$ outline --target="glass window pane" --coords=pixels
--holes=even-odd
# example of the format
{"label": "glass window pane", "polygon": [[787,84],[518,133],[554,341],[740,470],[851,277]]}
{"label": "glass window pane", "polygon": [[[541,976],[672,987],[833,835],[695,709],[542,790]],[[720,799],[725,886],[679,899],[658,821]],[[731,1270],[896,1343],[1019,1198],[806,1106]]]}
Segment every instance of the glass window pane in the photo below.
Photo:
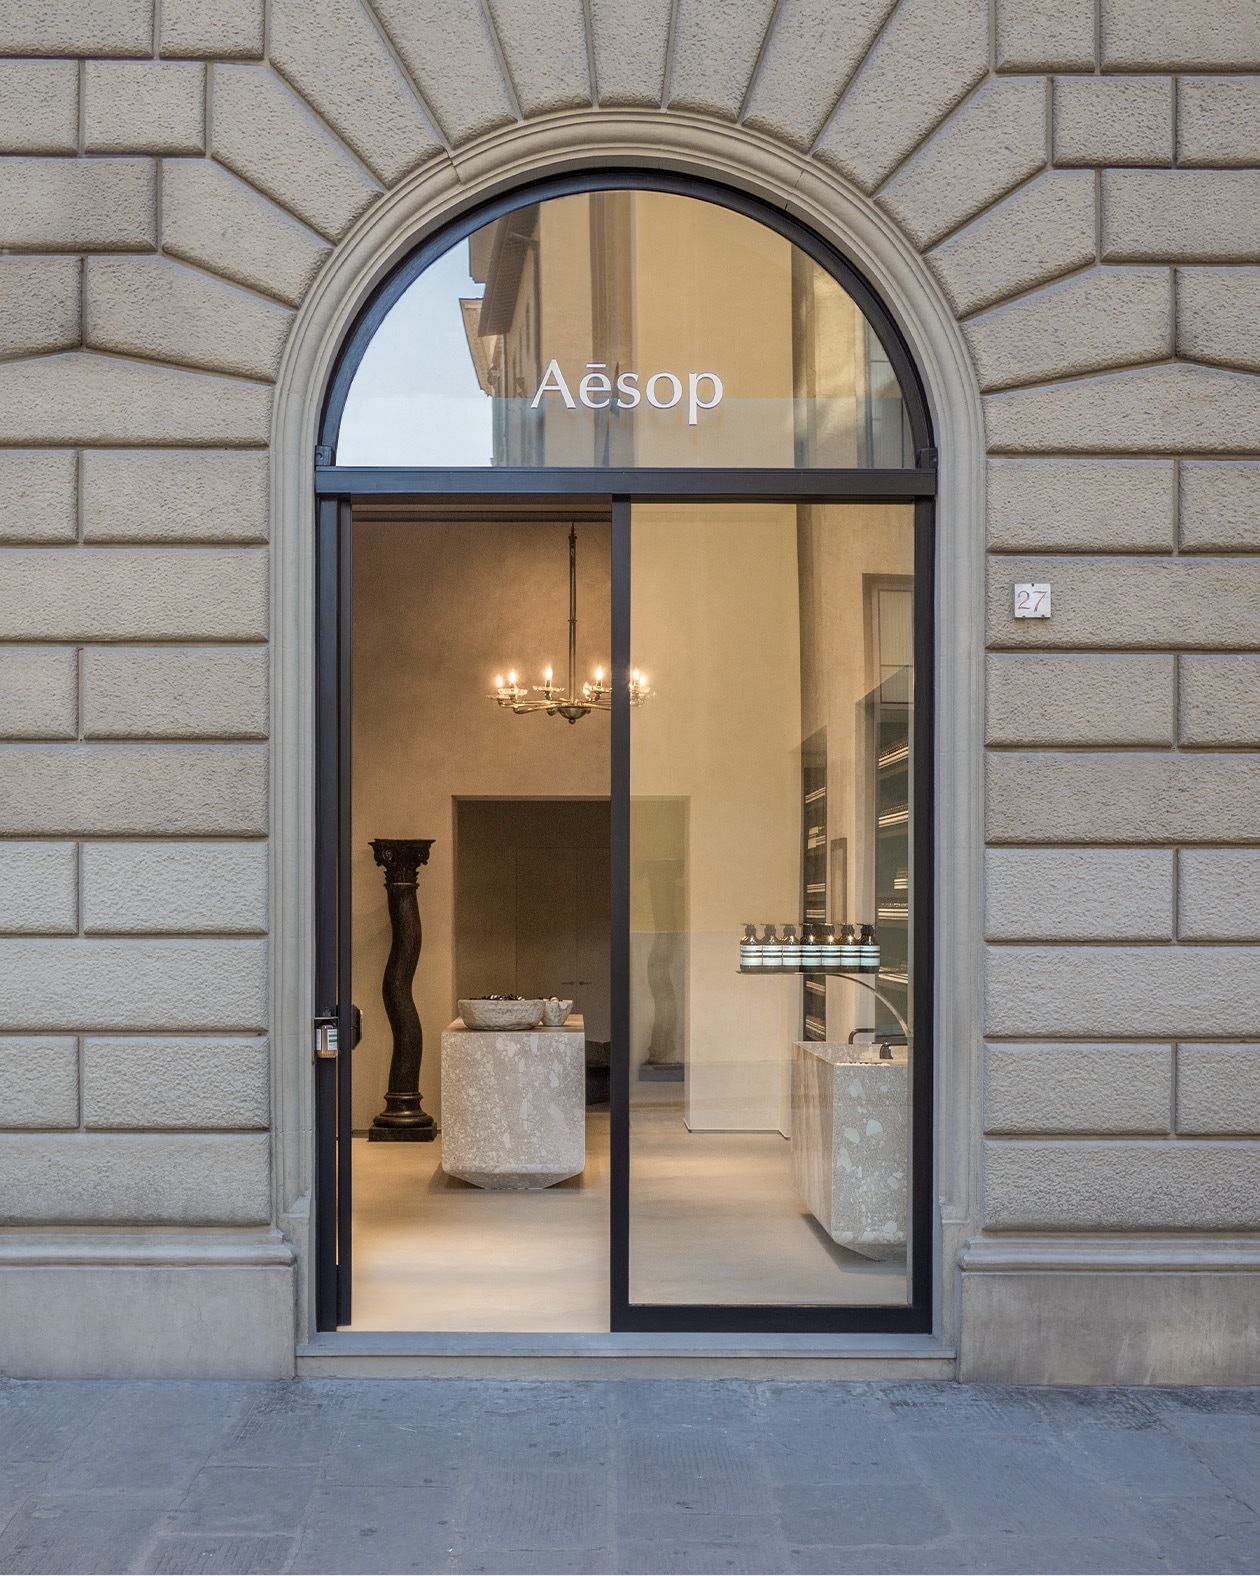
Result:
{"label": "glass window pane", "polygon": [[380,325],[353,379],[337,442],[338,464],[413,466],[649,466],[900,467],[914,464],[902,394],[886,351],[856,304],[831,275],[781,235],[752,219],[700,199],[649,191],[614,191],[561,197],[515,210],[479,229],[429,267],[403,294]]}
{"label": "glass window pane", "polygon": [[911,1131],[912,734],[913,507],[909,505],[668,505],[636,505],[632,513],[631,659],[645,673],[649,696],[631,712],[631,1091],[630,1302],[652,1304],[905,1304]]}

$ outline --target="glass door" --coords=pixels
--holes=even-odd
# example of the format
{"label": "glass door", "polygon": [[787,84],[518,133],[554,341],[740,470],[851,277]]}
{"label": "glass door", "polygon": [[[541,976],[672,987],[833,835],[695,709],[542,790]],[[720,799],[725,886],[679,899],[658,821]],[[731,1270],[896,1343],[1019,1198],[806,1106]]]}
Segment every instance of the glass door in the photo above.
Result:
{"label": "glass door", "polygon": [[912,503],[635,503],[629,511],[628,656],[639,687],[628,708],[624,1307],[613,1318],[631,1327],[820,1327],[888,1309],[904,1323],[913,1303],[914,1195],[926,1186],[919,1135],[915,1023],[916,781],[914,606],[917,513]]}

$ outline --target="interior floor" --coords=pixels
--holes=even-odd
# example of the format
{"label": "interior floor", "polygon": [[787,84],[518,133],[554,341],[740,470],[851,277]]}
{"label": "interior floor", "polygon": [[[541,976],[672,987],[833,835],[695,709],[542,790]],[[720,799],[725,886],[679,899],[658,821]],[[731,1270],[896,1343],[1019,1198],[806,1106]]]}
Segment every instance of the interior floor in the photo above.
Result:
{"label": "interior floor", "polygon": [[[441,1169],[441,1143],[402,1144],[353,1139],[353,1329],[366,1331],[597,1332],[609,1329],[609,1115],[594,1109],[586,1117],[586,1168],[582,1175],[540,1192],[488,1192],[447,1176]],[[671,1303],[896,1304],[906,1301],[905,1265],[866,1260],[834,1245],[791,1186],[788,1143],[776,1133],[688,1133],[679,1105],[635,1105],[632,1114],[632,1296],[635,1301]]]}

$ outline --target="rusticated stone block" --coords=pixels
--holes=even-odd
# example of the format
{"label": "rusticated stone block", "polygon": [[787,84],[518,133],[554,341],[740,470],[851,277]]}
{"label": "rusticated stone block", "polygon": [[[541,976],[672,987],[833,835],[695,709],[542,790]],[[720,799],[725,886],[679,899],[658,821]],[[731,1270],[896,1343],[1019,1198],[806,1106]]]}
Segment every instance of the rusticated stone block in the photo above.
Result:
{"label": "rusticated stone block", "polygon": [[79,1122],[79,1060],[78,1043],[74,1037],[3,1036],[0,1040],[0,1082],[4,1089],[3,1127],[7,1129],[76,1129]]}
{"label": "rusticated stone block", "polygon": [[1178,855],[1178,935],[1185,940],[1260,941],[1260,850],[1252,848],[1222,849],[1182,849]]}
{"label": "rusticated stone block", "polygon": [[[896,0],[852,0],[841,6],[830,0],[795,0],[780,8],[752,87],[745,122],[806,151],[814,145],[836,103],[838,94],[848,82],[895,6]],[[608,101],[596,31],[601,104]],[[668,7],[663,7],[666,21],[662,41],[668,36]]]}
{"label": "rusticated stone block", "polygon": [[1134,268],[1095,268],[974,318],[963,327],[986,392],[1163,358],[1173,352],[1173,304],[1171,280],[1168,269]]}
{"label": "rusticated stone block", "polygon": [[15,251],[150,250],[156,243],[155,176],[152,161],[124,158],[68,159],[23,157],[0,160],[0,248]]}
{"label": "rusticated stone block", "polygon": [[[77,851],[74,843],[0,841],[0,931],[9,934],[74,934],[78,928]],[[0,1112],[0,1126],[5,1124]]]}
{"label": "rusticated stone block", "polygon": [[90,6],[51,0],[7,0],[0,22],[0,53],[7,55],[96,56],[149,55],[152,45],[153,7],[149,0],[95,0]]}
{"label": "rusticated stone block", "polygon": [[1088,77],[1059,78],[1054,86],[1054,162],[1061,166],[1170,166],[1173,159],[1173,83],[1169,77]]}
{"label": "rusticated stone block", "polygon": [[84,79],[84,135],[86,152],[140,152],[186,154],[203,152],[205,124],[205,69],[199,64],[178,62],[88,61]]}
{"label": "rusticated stone block", "polygon": [[1187,462],[1180,467],[1180,491],[1179,528],[1181,549],[1186,552],[1260,552],[1260,462]]}
{"label": "rusticated stone block", "polygon": [[[504,81],[495,42],[480,0],[375,0],[374,10],[407,69],[453,146],[517,118],[511,95]],[[640,52],[653,50],[659,0],[654,4],[634,3],[626,8],[631,13],[632,55],[619,61],[623,72],[632,73]],[[603,3],[591,16],[598,60],[602,27],[614,26],[615,7]],[[660,104],[667,19],[659,44],[661,62],[654,104]],[[442,36],[442,52],[433,50],[433,38]],[[616,91],[616,77],[612,77],[606,91]],[[600,82],[604,86],[604,68],[600,63]],[[608,103],[622,101],[606,97]]]}
{"label": "rusticated stone block", "polygon": [[38,355],[78,346],[81,335],[81,264],[76,257],[13,257],[0,260],[0,355]]}
{"label": "rusticated stone block", "polygon": [[267,831],[267,756],[265,747],[254,745],[149,745],[12,745],[0,747],[0,834],[11,836],[84,835],[196,836],[261,835]]}
{"label": "rusticated stone block", "polygon": [[171,549],[89,548],[80,550],[21,548],[0,553],[0,639],[110,640],[151,639],[249,640],[266,638],[268,609],[267,552],[240,548]]}
{"label": "rusticated stone block", "polygon": [[0,1222],[7,1225],[259,1225],[271,1219],[269,1141],[266,1135],[166,1135],[100,1133],[47,1136],[28,1135],[0,1137]]}
{"label": "rusticated stone block", "polygon": [[581,0],[547,0],[542,4],[506,4],[501,0],[487,0],[487,7],[503,49],[507,67],[523,114],[532,115],[593,103],[594,94],[587,59],[585,19]]}
{"label": "rusticated stone block", "polygon": [[[600,6],[591,6],[591,46],[595,55],[595,76],[601,107],[633,103],[651,110],[665,100],[665,56],[669,50],[670,19],[673,15],[673,0],[608,0]],[[809,84],[803,84],[804,93],[809,96]]]}
{"label": "rusticated stone block", "polygon": [[1177,270],[1177,354],[1184,358],[1260,372],[1260,268],[1183,269]]}
{"label": "rusticated stone block", "polygon": [[1175,541],[1174,468],[1173,461],[1062,459],[994,459],[987,466],[987,520],[989,549],[1012,551],[1171,551]]}
{"label": "rusticated stone block", "polygon": [[1223,65],[1231,68],[1260,67],[1260,27],[1253,0],[1101,0],[1102,65],[1104,70],[1155,68],[1172,70]]}
{"label": "rusticated stone block", "polygon": [[265,843],[171,843],[114,842],[85,844],[82,849],[84,934],[193,934],[202,932],[264,934],[267,926],[267,847]]}
{"label": "rusticated stone block", "polygon": [[1042,0],[997,0],[996,25],[996,63],[999,71],[1040,70],[1093,70],[1095,62],[1095,21],[1093,0],[1057,0],[1051,7]]}
{"label": "rusticated stone block", "polygon": [[77,461],[73,450],[0,450],[0,493],[5,499],[5,508],[0,513],[0,542],[5,544],[63,542],[75,541],[77,533]]}
{"label": "rusticated stone block", "polygon": [[196,941],[127,939],[10,939],[0,942],[0,1021],[16,1030],[255,1031],[266,1028],[267,998],[266,943],[254,940],[201,939]]}
{"label": "rusticated stone block", "polygon": [[318,235],[211,160],[166,160],[162,164],[162,242],[164,251],[294,306],[299,305],[330,249]]}
{"label": "rusticated stone block", "polygon": [[990,1044],[984,1050],[984,1124],[987,1133],[1032,1134],[1168,1134],[1172,1115],[1172,1047],[1168,1044],[1129,1044],[1113,1042],[1086,1044]]}
{"label": "rusticated stone block", "polygon": [[12,739],[71,739],[77,736],[78,654],[72,647],[0,647],[0,737]]}
{"label": "rusticated stone block", "polygon": [[1188,745],[1207,746],[1260,746],[1260,656],[1186,656],[1179,659],[1179,717],[1181,742]]}
{"label": "rusticated stone block", "polygon": [[271,389],[260,384],[130,361],[120,357],[75,352],[0,364],[0,444],[187,444],[263,446],[270,435]]}
{"label": "rusticated stone block", "polygon": [[1173,849],[992,848],[985,854],[985,934],[989,940],[1169,940],[1173,933]]}
{"label": "rusticated stone block", "polygon": [[264,647],[224,648],[187,647],[137,648],[90,647],[83,653],[82,674],[83,737],[88,738],[263,738],[267,737],[267,653]]}
{"label": "rusticated stone block", "polygon": [[264,451],[202,450],[87,450],[82,461],[84,540],[90,543],[161,542],[209,543],[265,543],[268,535],[268,454]]}
{"label": "rusticated stone block", "polygon": [[87,261],[85,291],[85,340],[90,347],[216,371],[261,378],[275,378],[291,320],[290,311],[168,259],[156,258],[91,258]]}
{"label": "rusticated stone block", "polygon": [[990,449],[995,452],[1128,453],[1147,451],[1210,454],[1251,450],[1260,431],[1260,378],[1182,363],[1167,363],[1063,383],[990,395],[984,402]]}
{"label": "rusticated stone block", "polygon": [[164,0],[160,9],[160,53],[167,58],[257,59],[264,54],[264,0]]}
{"label": "rusticated stone block", "polygon": [[270,1060],[266,1039],[130,1038],[85,1037],[83,1044],[83,1110],[86,1129],[259,1129],[268,1126]]}
{"label": "rusticated stone block", "polygon": [[265,67],[218,65],[212,71],[212,155],[326,238],[336,240],[378,195],[379,188],[292,92]]}
{"label": "rusticated stone block", "polygon": [[78,146],[78,64],[71,59],[0,60],[0,153],[74,154]]}
{"label": "rusticated stone block", "polygon": [[963,316],[1096,261],[1095,180],[1088,171],[1050,172],[1030,182],[934,249],[927,258],[955,310]]}
{"label": "rusticated stone block", "polygon": [[1098,655],[990,655],[986,661],[986,742],[999,745],[1168,744],[1174,743],[1174,657],[1168,656]]}
{"label": "rusticated stone block", "polygon": [[[1007,648],[1094,647],[1229,649],[1260,647],[1260,564],[1255,559],[1145,558],[1129,557],[993,557],[988,564],[988,639],[990,646]],[[1053,615],[1049,620],[1017,620],[1012,616],[1014,583],[1051,583]]]}
{"label": "rusticated stone block", "polygon": [[391,185],[409,169],[441,149],[408,81],[371,18],[371,11],[354,0],[270,0],[268,48],[270,62],[300,91],[305,99],[386,185]]}
{"label": "rusticated stone block", "polygon": [[1252,1034],[1260,1007],[1260,949],[1234,946],[1097,946],[1091,948],[1043,946],[988,946],[985,987],[987,1033],[1002,1038],[1116,1037],[1171,1038]]}
{"label": "rusticated stone block", "polygon": [[1180,77],[1177,84],[1177,155],[1180,166],[1254,166],[1260,163],[1260,75],[1209,77]]}
{"label": "rusticated stone block", "polygon": [[989,13],[985,0],[902,0],[844,95],[817,147],[817,157],[835,166],[867,192],[874,190],[986,73],[989,61]]}
{"label": "rusticated stone block", "polygon": [[986,765],[986,818],[989,840],[995,843],[1203,843],[1249,841],[1255,838],[1255,807],[1260,790],[1260,759],[1242,754],[1059,752],[990,752]]}
{"label": "rusticated stone block", "polygon": [[894,176],[878,199],[919,247],[929,246],[1046,165],[1047,83],[1042,79],[1021,77],[991,80],[969,99]]}
{"label": "rusticated stone block", "polygon": [[1223,1142],[1157,1141],[1148,1139],[1123,1142],[988,1141],[984,1147],[985,1226],[994,1230],[1254,1230],[1260,1223],[1260,1145]]}
{"label": "rusticated stone block", "polygon": [[[711,114],[732,122],[737,118],[755,70],[767,30],[777,9],[775,0],[750,0],[736,8],[724,6],[720,0],[690,0],[678,9],[674,32],[670,107]],[[722,47],[714,48],[715,35],[722,37]]]}
{"label": "rusticated stone block", "polygon": [[1102,171],[1102,258],[1114,262],[1253,262],[1260,247],[1260,170],[1120,170]]}
{"label": "rusticated stone block", "polygon": [[1260,1045],[1187,1044],[1183,1043],[1177,1049],[1177,1089],[1176,1126],[1178,1134],[1199,1135],[1260,1135]]}

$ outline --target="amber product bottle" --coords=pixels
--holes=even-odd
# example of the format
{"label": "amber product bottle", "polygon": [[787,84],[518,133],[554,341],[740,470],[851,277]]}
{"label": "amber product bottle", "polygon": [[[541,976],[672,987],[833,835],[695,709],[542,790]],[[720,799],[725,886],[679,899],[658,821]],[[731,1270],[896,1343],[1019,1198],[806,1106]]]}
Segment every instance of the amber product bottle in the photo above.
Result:
{"label": "amber product bottle", "polygon": [[856,927],[847,924],[842,927],[841,934],[839,967],[846,971],[856,971],[860,968],[861,950]]}
{"label": "amber product bottle", "polygon": [[840,968],[841,950],[841,944],[834,927],[828,926],[825,931],[821,947],[821,966],[827,969],[836,969]]}
{"label": "amber product bottle", "polygon": [[802,949],[793,924],[785,924],[782,944],[783,966],[790,969],[799,969],[802,959]]}
{"label": "amber product bottle", "polygon": [[762,966],[761,948],[757,938],[755,924],[746,924],[744,928],[744,935],[740,942],[739,950],[740,966],[743,969]]}
{"label": "amber product bottle", "polygon": [[782,943],[777,935],[776,926],[767,923],[761,942],[762,966],[766,968],[781,968],[783,961],[783,952]]}
{"label": "amber product bottle", "polygon": [[801,947],[801,966],[806,970],[816,969],[821,965],[823,948],[820,943],[818,929],[812,922],[807,922],[802,926]]}
{"label": "amber product bottle", "polygon": [[865,925],[861,927],[860,942],[860,970],[867,972],[878,972],[880,965],[880,949],[876,941],[874,926]]}

